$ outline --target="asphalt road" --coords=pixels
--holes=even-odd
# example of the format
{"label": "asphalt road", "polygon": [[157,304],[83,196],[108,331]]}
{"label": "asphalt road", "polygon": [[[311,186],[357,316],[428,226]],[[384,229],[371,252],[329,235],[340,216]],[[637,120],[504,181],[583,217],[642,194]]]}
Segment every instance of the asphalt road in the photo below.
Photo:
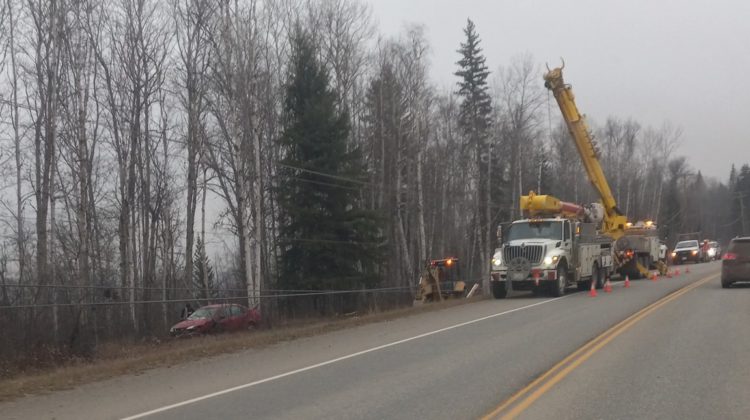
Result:
{"label": "asphalt road", "polygon": [[[628,289],[615,283],[613,292],[593,298],[586,293],[573,293],[557,299],[519,295],[506,300],[489,300],[274,345],[267,348],[220,356],[182,366],[153,370],[139,376],[127,376],[48,395],[33,396],[0,405],[0,417],[11,419],[126,418],[130,416],[159,419],[255,418],[308,419],[314,418],[409,419],[417,417],[456,419],[483,417],[516,394],[518,399],[498,415],[514,410],[524,418],[750,418],[750,401],[745,397],[750,384],[750,345],[750,288],[720,289],[717,263],[690,266],[692,273],[669,279],[633,281]],[[557,372],[532,390],[534,399],[516,393],[554,367],[566,372],[564,378]],[[571,353],[588,357],[560,365]],[[643,313],[638,312],[669,295],[668,299]]]}

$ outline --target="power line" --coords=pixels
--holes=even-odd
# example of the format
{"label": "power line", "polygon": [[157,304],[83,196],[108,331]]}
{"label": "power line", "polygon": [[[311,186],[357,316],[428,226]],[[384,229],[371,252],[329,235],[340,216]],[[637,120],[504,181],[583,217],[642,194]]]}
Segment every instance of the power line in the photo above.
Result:
{"label": "power line", "polygon": [[210,297],[206,298],[194,297],[179,299],[126,301],[65,303],[56,303],[0,306],[0,310],[49,308],[54,307],[70,307],[87,306],[91,307],[106,306],[140,305],[151,304],[183,303],[187,300],[204,301],[208,303],[217,301],[221,302],[254,299],[264,299],[315,296],[327,296],[347,294],[366,293],[403,293],[412,289],[409,287],[395,287],[391,288],[369,289],[342,290],[340,291],[314,291],[307,293],[297,293],[262,295],[250,295],[230,297]]}
{"label": "power line", "polygon": [[[42,285],[26,284],[6,284],[0,286],[0,288],[4,287],[13,288],[41,288],[70,289],[101,290],[129,290],[152,291],[161,291],[165,290],[172,291],[182,291],[199,292],[205,289],[198,288],[178,287],[148,287],[126,286],[79,285],[56,285],[46,284]],[[381,291],[390,290],[405,289],[406,287],[400,286],[398,287],[391,287],[368,289],[345,289],[341,290],[333,289],[264,289],[261,292],[286,294],[291,293],[327,293]],[[221,288],[212,290],[219,292],[243,292],[247,293],[247,288]]]}
{"label": "power line", "polygon": [[291,176],[290,178],[305,183],[313,184],[317,185],[343,189],[355,191],[359,191],[362,189],[360,188],[347,186],[311,180],[303,178]]}
{"label": "power line", "polygon": [[279,162],[276,162],[277,165],[289,169],[297,170],[329,178],[352,183],[369,186],[373,184],[369,182],[355,179],[326,173],[305,168],[297,167]]}
{"label": "power line", "polygon": [[[374,186],[371,182],[339,175],[327,173],[307,168],[299,167],[276,161],[275,160],[274,164],[278,166],[313,174],[324,177],[365,186]],[[208,146],[209,148],[213,147],[224,153],[235,154],[236,152],[229,150],[221,145],[214,144]],[[168,141],[186,146],[188,142],[175,139],[171,139]]]}

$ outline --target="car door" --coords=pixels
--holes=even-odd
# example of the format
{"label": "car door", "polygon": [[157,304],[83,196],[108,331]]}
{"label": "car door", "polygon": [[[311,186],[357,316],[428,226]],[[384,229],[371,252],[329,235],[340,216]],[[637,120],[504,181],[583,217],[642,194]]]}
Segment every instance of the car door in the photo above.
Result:
{"label": "car door", "polygon": [[231,321],[230,306],[223,306],[218,308],[215,315],[215,320],[218,325],[220,330],[228,330],[232,329]]}
{"label": "car door", "polygon": [[232,330],[238,330],[244,328],[246,322],[245,318],[245,314],[242,310],[241,305],[230,305],[230,322]]}

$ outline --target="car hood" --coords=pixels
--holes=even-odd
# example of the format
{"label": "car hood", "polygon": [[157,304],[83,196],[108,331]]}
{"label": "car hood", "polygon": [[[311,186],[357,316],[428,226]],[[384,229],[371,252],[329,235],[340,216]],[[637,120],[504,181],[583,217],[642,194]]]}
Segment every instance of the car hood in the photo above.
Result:
{"label": "car hood", "polygon": [[172,328],[177,329],[186,329],[189,327],[197,327],[204,326],[208,324],[214,322],[210,319],[186,319],[174,325]]}
{"label": "car hood", "polygon": [[697,247],[690,247],[688,248],[683,248],[675,249],[674,252],[691,251],[696,251],[700,249]]}

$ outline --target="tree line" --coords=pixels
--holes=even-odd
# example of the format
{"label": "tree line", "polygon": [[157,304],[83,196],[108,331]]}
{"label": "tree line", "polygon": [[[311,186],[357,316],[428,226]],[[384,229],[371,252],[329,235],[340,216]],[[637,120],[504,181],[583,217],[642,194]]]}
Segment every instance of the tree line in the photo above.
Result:
{"label": "tree line", "polygon": [[[207,301],[229,295],[243,298],[248,306],[261,306],[265,318],[294,309],[294,301],[269,303],[261,298],[271,290],[366,289],[376,287],[413,288],[424,262],[429,258],[458,257],[466,280],[486,282],[498,224],[518,218],[518,196],[532,190],[583,203],[596,200],[568,134],[542,82],[542,69],[530,54],[521,55],[495,69],[488,68],[478,28],[468,19],[461,44],[430,46],[423,26],[410,25],[396,35],[378,33],[369,4],[358,0],[245,0],[232,2],[204,0],[3,0],[0,16],[2,54],[0,88],[0,169],[5,180],[1,195],[0,299],[3,306],[46,305],[51,311],[0,312],[19,328],[14,339],[28,346],[43,342],[85,349],[113,328],[135,336],[164,332],[176,311],[175,301]],[[681,130],[670,123],[648,128],[633,120],[612,116],[593,126],[599,154],[620,208],[633,219],[655,219],[665,240],[673,242],[679,233],[700,231],[703,236],[722,239],[750,230],[750,174],[746,165],[732,172],[728,182],[705,179],[679,153]],[[441,90],[429,79],[432,48],[456,49],[455,87]],[[117,312],[96,312],[91,303],[121,303]]]}

